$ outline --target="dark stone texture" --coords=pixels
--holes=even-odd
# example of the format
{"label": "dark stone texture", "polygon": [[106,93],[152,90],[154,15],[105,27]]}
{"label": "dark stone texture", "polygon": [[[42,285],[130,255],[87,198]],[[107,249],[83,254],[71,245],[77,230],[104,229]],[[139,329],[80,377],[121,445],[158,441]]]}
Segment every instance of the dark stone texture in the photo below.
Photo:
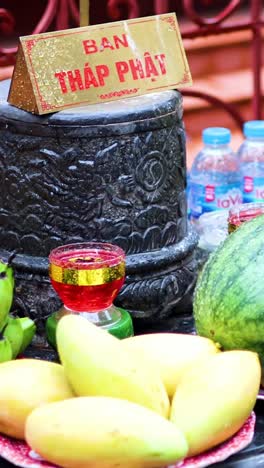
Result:
{"label": "dark stone texture", "polygon": [[46,346],[42,346],[30,345],[26,350],[23,356],[24,357],[30,359],[38,359],[52,362],[56,362],[58,363],[60,362],[59,357],[56,351],[50,347]]}
{"label": "dark stone texture", "polygon": [[16,274],[16,294],[15,307],[24,314],[28,313],[37,320],[40,332],[43,328],[45,317],[58,308],[60,304],[49,283],[47,256],[52,248],[66,243],[92,240],[112,242],[122,246],[127,254],[127,280],[116,302],[131,311],[134,318],[151,323],[190,309],[192,292],[196,277],[196,263],[193,254],[198,238],[188,225],[185,194],[186,172],[185,149],[185,135],[182,122],[182,97],[177,91],[168,91],[112,103],[74,109],[44,116],[35,116],[8,105],[1,97],[7,95],[8,81],[0,85],[0,256],[4,258],[13,250],[18,251],[14,263]]}

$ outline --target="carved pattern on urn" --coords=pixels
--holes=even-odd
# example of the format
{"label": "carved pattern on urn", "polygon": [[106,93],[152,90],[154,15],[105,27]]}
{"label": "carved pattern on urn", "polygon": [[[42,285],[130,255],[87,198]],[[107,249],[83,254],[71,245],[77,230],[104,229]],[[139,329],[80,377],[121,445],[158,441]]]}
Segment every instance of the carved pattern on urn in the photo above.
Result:
{"label": "carved pattern on urn", "polygon": [[[102,115],[77,112],[71,114],[58,113],[44,118],[29,115],[4,103],[0,119],[0,226],[0,256],[15,249],[18,253],[14,262],[17,280],[17,290],[15,306],[24,314],[27,308],[43,328],[43,319],[60,304],[49,284],[47,272],[47,257],[51,249],[61,244],[94,240],[116,243],[124,249],[127,255],[127,280],[117,299],[117,303],[130,310],[136,318],[161,319],[175,312],[183,297],[191,293],[196,275],[192,254],[198,240],[187,224],[187,213],[185,192],[186,174],[185,151],[185,137],[182,122],[181,96],[176,92],[157,93],[155,97],[131,98],[120,114],[117,104],[101,106]],[[184,241],[185,245],[175,261],[169,255],[165,263],[162,258],[166,249],[177,249]],[[149,256],[150,268],[138,266],[146,252]],[[135,107],[130,105],[135,98]]]}

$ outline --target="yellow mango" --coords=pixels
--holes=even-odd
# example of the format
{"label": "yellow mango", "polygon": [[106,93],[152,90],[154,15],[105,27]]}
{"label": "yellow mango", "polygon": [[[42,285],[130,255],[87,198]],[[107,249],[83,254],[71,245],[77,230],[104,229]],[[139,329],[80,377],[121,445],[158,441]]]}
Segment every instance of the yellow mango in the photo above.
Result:
{"label": "yellow mango", "polygon": [[261,374],[261,368],[258,355],[250,351],[227,351],[211,356],[199,365],[185,373],[176,390],[172,403],[170,419],[181,429],[185,436],[189,446],[188,456],[195,455],[216,446],[234,435],[241,427],[249,416],[255,404],[260,384]]}
{"label": "yellow mango", "polygon": [[74,395],[66,378],[63,368],[60,364],[34,359],[21,359],[0,364],[0,432],[19,439],[24,439],[25,422],[28,415],[37,407],[46,403],[72,398]]}
{"label": "yellow mango", "polygon": [[26,441],[32,449],[48,461],[65,468],[154,468],[163,467],[176,462],[185,457],[188,447],[185,438],[175,425],[151,410],[125,400],[106,397],[79,397],[62,402],[49,404],[34,410],[28,418],[26,424]]}
{"label": "yellow mango", "polygon": [[160,374],[170,399],[173,395],[182,376],[191,366],[199,364],[203,359],[220,351],[218,345],[209,339],[203,337],[185,334],[169,333],[154,333],[143,335],[135,336],[122,341],[123,346],[133,352],[138,353],[145,359],[147,359],[154,364],[155,368]]}
{"label": "yellow mango", "polygon": [[81,316],[75,315],[67,315],[60,320],[57,327],[57,349],[67,377],[77,396],[106,396],[124,399],[134,402],[151,409],[168,418],[170,405],[166,391],[158,372],[143,363],[141,359],[130,350],[126,350],[122,345],[122,341],[111,335],[106,331],[96,326]]}

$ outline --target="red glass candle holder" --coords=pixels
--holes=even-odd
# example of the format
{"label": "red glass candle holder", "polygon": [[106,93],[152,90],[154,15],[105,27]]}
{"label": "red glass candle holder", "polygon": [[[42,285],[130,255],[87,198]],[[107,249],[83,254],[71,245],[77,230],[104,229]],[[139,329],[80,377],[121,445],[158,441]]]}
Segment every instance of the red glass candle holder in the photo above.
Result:
{"label": "red glass candle holder", "polygon": [[59,316],[68,313],[79,313],[98,325],[108,328],[120,320],[121,316],[119,309],[112,304],[125,280],[125,254],[123,250],[117,246],[112,244],[95,242],[88,243],[70,244],[59,247],[51,251],[49,258],[49,272],[52,285],[59,296],[64,305],[63,309],[59,312]]}
{"label": "red glass candle holder", "polygon": [[260,202],[254,203],[247,203],[234,207],[229,211],[228,222],[228,230],[229,234],[239,228],[240,225],[260,215],[264,215],[264,203]]}

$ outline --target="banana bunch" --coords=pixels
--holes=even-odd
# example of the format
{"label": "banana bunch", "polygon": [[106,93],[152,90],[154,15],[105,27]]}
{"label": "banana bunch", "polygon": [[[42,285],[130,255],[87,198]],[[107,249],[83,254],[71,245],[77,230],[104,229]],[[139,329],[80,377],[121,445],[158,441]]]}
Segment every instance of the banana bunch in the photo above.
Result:
{"label": "banana bunch", "polygon": [[13,299],[14,283],[14,277],[12,268],[9,264],[4,262],[0,260],[0,331],[2,331],[7,322],[9,313],[12,303]]}
{"label": "banana bunch", "polygon": [[8,361],[17,357],[17,355],[22,353],[31,342],[35,333],[36,329],[35,323],[29,317],[17,318],[9,314],[13,300],[14,286],[14,277],[13,270],[10,264],[11,257],[8,263],[6,263],[0,260],[0,362]]}

